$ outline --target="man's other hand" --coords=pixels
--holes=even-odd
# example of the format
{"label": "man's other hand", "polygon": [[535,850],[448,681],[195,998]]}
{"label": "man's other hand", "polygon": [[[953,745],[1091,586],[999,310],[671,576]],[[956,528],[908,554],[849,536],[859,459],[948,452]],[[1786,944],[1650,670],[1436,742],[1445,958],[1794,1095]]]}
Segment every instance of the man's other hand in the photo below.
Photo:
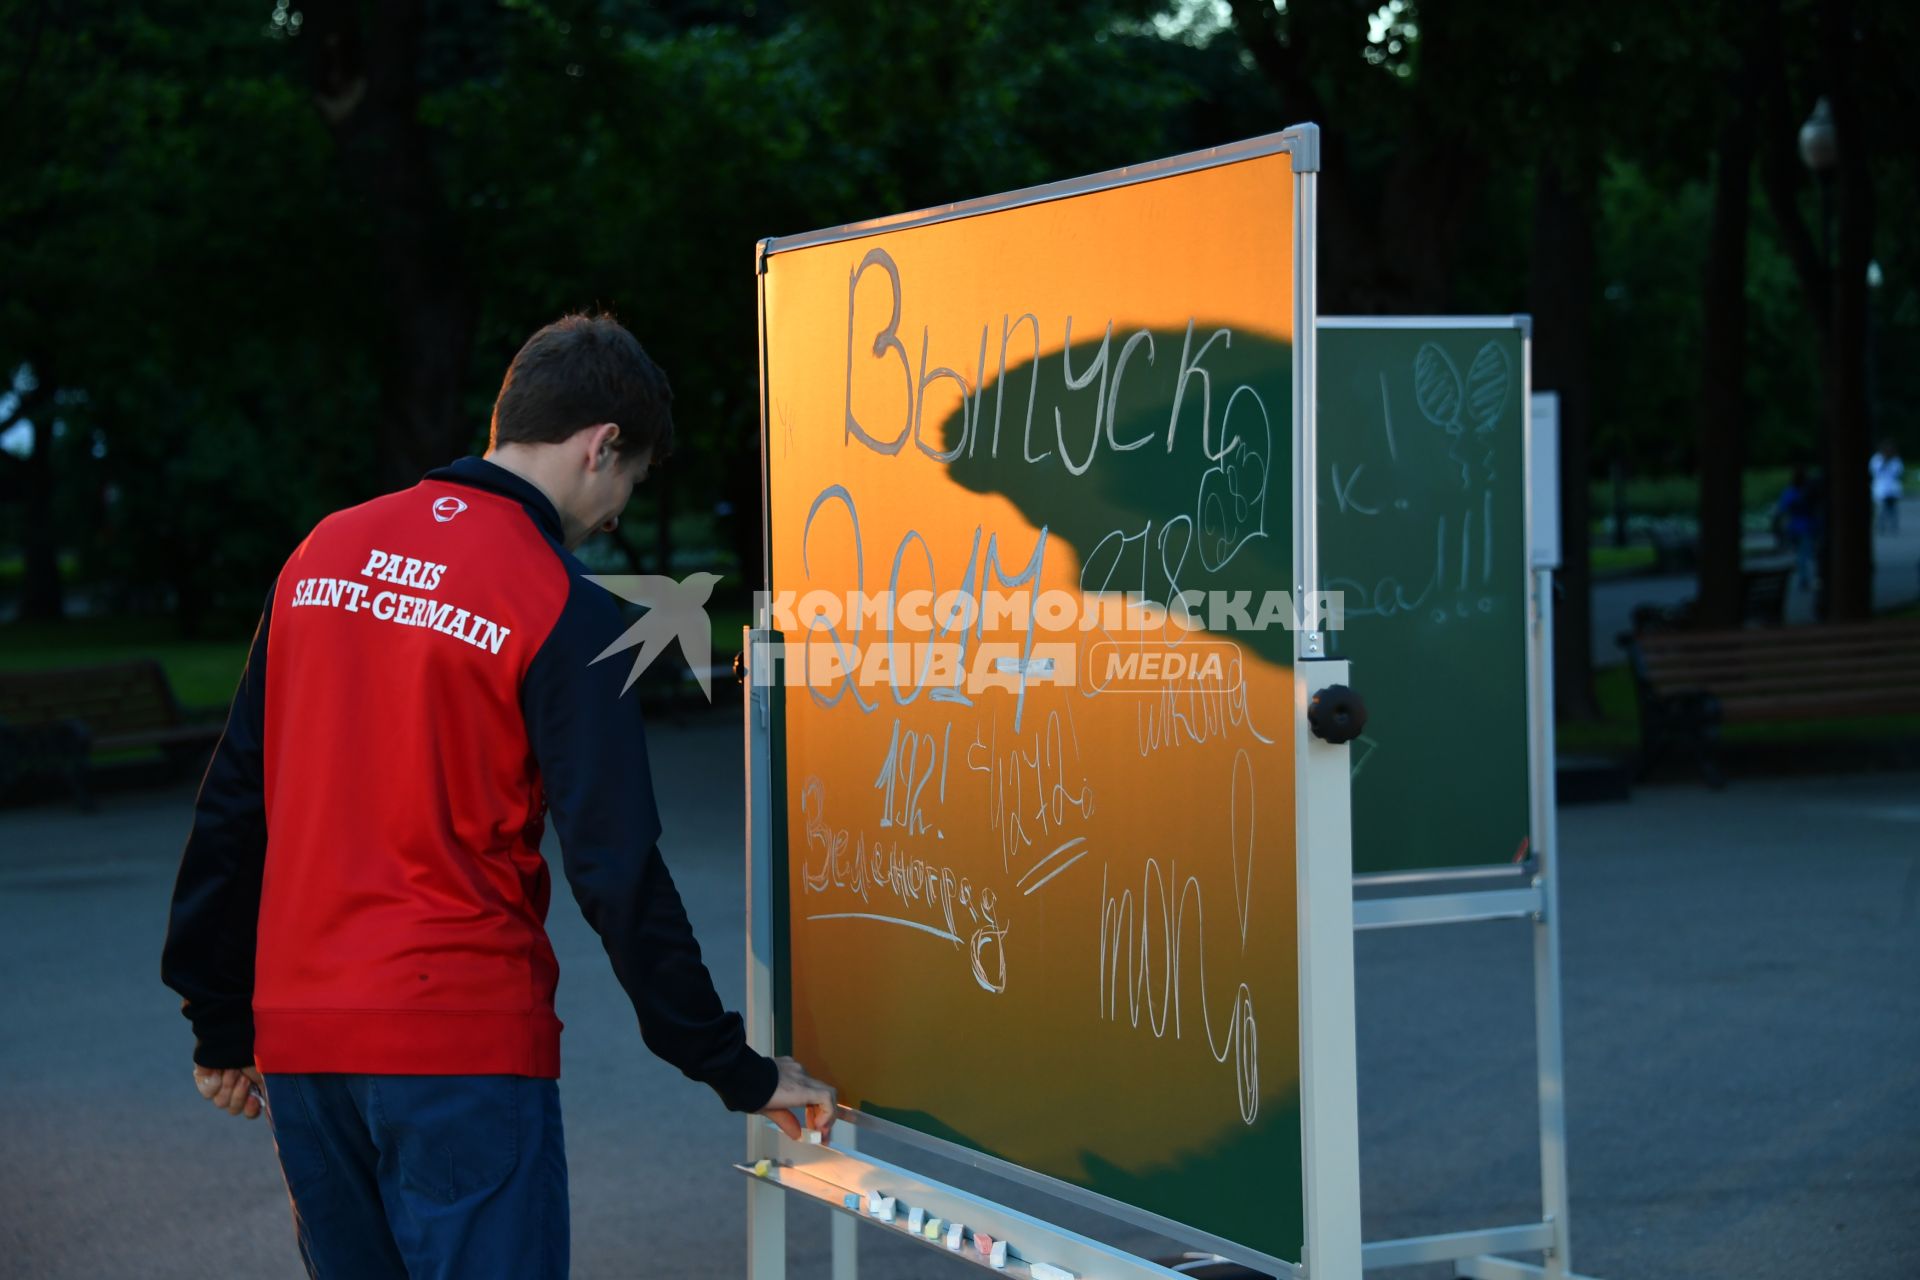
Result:
{"label": "man's other hand", "polygon": [[233,1116],[243,1116],[250,1120],[257,1119],[262,1111],[263,1083],[259,1072],[253,1068],[236,1068],[218,1069],[201,1067],[196,1064],[193,1069],[195,1084],[201,1096]]}
{"label": "man's other hand", "polygon": [[782,1056],[776,1059],[779,1076],[777,1086],[767,1105],[758,1113],[772,1119],[788,1138],[799,1142],[803,1137],[801,1121],[794,1115],[795,1109],[804,1109],[807,1128],[818,1130],[824,1142],[835,1119],[835,1095],[832,1087],[808,1075],[803,1066],[791,1057]]}

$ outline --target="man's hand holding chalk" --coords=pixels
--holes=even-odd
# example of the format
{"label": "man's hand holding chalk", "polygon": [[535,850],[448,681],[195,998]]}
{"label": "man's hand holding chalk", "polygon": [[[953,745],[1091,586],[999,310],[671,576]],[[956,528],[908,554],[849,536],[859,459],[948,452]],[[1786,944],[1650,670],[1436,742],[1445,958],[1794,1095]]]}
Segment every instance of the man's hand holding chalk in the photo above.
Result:
{"label": "man's hand holding chalk", "polygon": [[767,1105],[758,1113],[771,1119],[789,1139],[803,1141],[802,1121],[793,1113],[804,1107],[807,1129],[819,1131],[823,1142],[829,1133],[835,1117],[835,1094],[831,1087],[807,1074],[803,1066],[791,1057],[782,1056],[776,1059],[779,1075],[777,1086]]}

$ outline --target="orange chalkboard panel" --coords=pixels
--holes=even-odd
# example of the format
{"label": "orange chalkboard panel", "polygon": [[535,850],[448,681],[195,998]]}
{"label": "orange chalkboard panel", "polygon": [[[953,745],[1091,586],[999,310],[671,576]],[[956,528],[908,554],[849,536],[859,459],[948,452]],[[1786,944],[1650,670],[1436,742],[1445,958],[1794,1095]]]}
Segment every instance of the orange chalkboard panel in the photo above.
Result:
{"label": "orange chalkboard panel", "polygon": [[787,939],[783,1017],[793,1052],[865,1112],[1276,1257],[1297,1260],[1301,1238],[1291,633],[1280,625],[1220,627],[1202,600],[1254,608],[1293,581],[1293,338],[1297,321],[1296,178],[1288,152],[1257,149],[1215,162],[1145,171],[762,247],[762,304],[771,593],[791,681],[783,692]]}

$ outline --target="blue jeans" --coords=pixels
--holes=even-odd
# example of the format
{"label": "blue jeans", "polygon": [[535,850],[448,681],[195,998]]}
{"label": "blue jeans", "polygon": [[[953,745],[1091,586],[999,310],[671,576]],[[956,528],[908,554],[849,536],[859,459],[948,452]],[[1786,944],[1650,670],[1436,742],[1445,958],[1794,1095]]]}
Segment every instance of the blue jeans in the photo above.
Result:
{"label": "blue jeans", "polygon": [[556,1080],[509,1076],[442,1076],[300,1074],[265,1076],[270,1124],[291,1199],[299,1247],[309,1275],[317,1280],[460,1280],[475,1276],[543,1280],[566,1276],[569,1262],[569,1213],[563,1133]]}

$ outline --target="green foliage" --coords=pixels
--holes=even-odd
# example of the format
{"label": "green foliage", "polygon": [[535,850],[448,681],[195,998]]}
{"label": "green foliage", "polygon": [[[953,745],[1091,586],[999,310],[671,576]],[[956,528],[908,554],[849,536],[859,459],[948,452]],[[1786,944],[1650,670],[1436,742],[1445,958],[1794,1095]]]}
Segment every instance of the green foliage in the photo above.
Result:
{"label": "green foliage", "polygon": [[[1732,6],[1586,6],[1543,19],[1504,0],[1434,6],[1237,3],[1229,25],[1220,6],[1185,0],[964,0],[932,7],[857,0],[510,0],[490,5],[414,0],[425,18],[414,76],[450,263],[473,310],[461,392],[465,441],[478,447],[501,371],[527,332],[569,308],[612,309],[672,373],[682,441],[665,497],[647,490],[636,515],[701,516],[717,555],[752,563],[758,488],[754,241],[1030,184],[1248,136],[1317,114],[1335,136],[1349,205],[1380,214],[1358,237],[1426,225],[1421,193],[1458,168],[1443,302],[1462,311],[1523,309],[1533,169],[1544,154],[1598,167],[1595,467],[1623,458],[1635,474],[1692,470],[1700,336],[1698,297],[1707,231],[1706,159],[1739,24]],[[395,424],[380,393],[412,316],[393,315],[377,207],[348,173],[340,131],[316,103],[313,20],[375,9],[342,1],[176,0],[26,0],[0,29],[0,375],[29,364],[44,384],[33,415],[62,425],[50,444],[53,524],[95,603],[200,616],[253,608],[277,565],[321,513],[377,492]],[[1781,466],[1814,446],[1820,377],[1814,330],[1770,220],[1756,214],[1749,259],[1751,464]],[[1887,284],[1875,296],[1875,399],[1884,424],[1909,432],[1920,386],[1920,240],[1899,212],[1920,198],[1911,150],[1887,147],[1877,251]],[[0,552],[23,541],[25,467],[0,453]],[[1242,34],[1258,16],[1296,74],[1265,75]],[[1897,41],[1868,58],[1892,85]]]}

